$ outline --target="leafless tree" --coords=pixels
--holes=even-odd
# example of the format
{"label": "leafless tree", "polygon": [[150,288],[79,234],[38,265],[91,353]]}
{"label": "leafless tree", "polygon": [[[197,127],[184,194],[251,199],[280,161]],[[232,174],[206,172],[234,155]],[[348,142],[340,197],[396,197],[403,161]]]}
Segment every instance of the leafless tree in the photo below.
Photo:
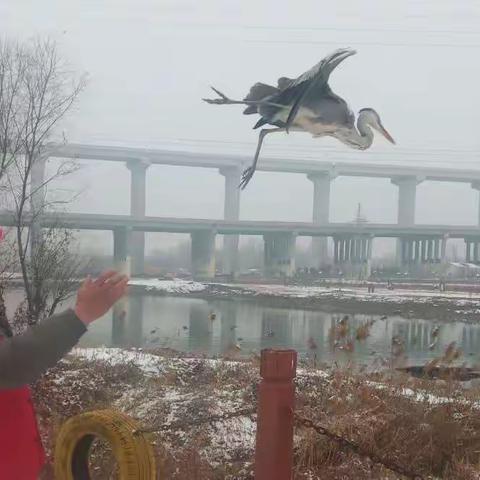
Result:
{"label": "leafless tree", "polygon": [[22,114],[23,108],[23,103],[22,105],[25,74],[26,70],[26,55],[25,48],[20,44],[4,40],[0,40],[0,182],[8,167],[12,164],[15,157],[21,150],[21,143],[18,129]]}
{"label": "leafless tree", "polygon": [[15,229],[15,248],[24,285],[29,323],[35,323],[46,314],[50,314],[72,288],[70,281],[79,265],[69,249],[73,234],[58,225],[45,230],[42,225],[42,216],[46,210],[54,210],[67,201],[47,195],[47,191],[54,180],[72,173],[77,167],[70,162],[62,162],[54,169],[46,169],[45,164],[59,123],[71,109],[85,85],[85,76],[79,77],[70,71],[60,56],[54,41],[37,39],[23,44],[3,42],[0,46],[0,73],[4,86],[0,94],[0,180],[6,190],[5,197],[13,210]]}

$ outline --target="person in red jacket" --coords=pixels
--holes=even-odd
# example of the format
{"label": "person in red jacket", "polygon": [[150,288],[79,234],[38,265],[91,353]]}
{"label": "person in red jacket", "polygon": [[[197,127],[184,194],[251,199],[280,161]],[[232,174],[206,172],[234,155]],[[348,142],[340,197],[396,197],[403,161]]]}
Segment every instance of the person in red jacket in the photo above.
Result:
{"label": "person in red jacket", "polygon": [[126,293],[128,277],[109,270],[95,280],[87,278],[78,291],[75,308],[49,318],[20,335],[12,337],[0,336],[0,480],[37,480],[45,462],[45,457],[39,434],[34,410],[28,385],[39,378],[47,369],[53,366],[72,349],[86,330],[89,324],[101,317]]}

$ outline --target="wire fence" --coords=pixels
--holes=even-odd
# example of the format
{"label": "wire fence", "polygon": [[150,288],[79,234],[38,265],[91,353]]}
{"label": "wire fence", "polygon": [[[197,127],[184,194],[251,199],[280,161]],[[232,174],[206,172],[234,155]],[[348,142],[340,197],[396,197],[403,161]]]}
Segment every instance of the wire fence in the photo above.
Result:
{"label": "wire fence", "polygon": [[333,441],[342,449],[352,452],[357,455],[367,458],[374,463],[381,465],[389,470],[412,480],[424,480],[425,477],[401,465],[397,462],[391,459],[383,458],[378,455],[377,454],[346,438],[333,432],[325,427],[313,422],[314,421],[298,414],[294,414],[295,421],[298,426],[312,429],[319,434],[324,436]]}
{"label": "wire fence", "polygon": [[[380,465],[389,470],[411,480],[425,480],[424,476],[402,465],[394,459],[383,457],[363,446],[343,436],[336,433],[324,426],[296,412],[292,412],[295,426],[298,428],[312,429],[318,434],[323,436],[336,443],[338,447],[344,451],[352,453],[361,457],[369,459],[372,463]],[[247,408],[242,408],[234,411],[211,415],[202,416],[193,420],[181,420],[168,423],[164,423],[150,427],[136,430],[133,434],[156,433],[183,430],[192,427],[220,422],[242,417],[250,417],[252,421],[258,421],[258,406]]]}

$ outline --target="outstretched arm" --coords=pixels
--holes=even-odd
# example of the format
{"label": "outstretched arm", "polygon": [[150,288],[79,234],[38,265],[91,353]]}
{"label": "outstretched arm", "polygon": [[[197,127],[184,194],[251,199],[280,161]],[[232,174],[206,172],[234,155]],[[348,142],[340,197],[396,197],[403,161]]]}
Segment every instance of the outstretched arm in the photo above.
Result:
{"label": "outstretched arm", "polygon": [[75,345],[86,330],[85,324],[78,319],[73,310],[68,310],[60,314],[51,317],[20,335],[3,340],[0,344],[0,389],[16,388],[33,382],[45,371],[53,366]]}
{"label": "outstretched arm", "polygon": [[87,329],[88,324],[104,315],[113,305],[120,298],[125,294],[128,280],[126,276],[111,271],[105,273],[96,280],[87,279],[79,290],[75,308],[53,316],[28,330],[23,334],[0,341],[0,389],[8,389],[20,387],[36,380],[49,368],[53,366],[66,354],[72,349]]}

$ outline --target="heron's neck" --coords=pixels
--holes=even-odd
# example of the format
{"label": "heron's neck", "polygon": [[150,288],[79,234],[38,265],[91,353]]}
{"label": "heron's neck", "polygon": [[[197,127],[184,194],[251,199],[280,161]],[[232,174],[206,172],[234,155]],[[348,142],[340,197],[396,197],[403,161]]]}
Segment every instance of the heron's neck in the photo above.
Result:
{"label": "heron's neck", "polygon": [[368,149],[372,145],[374,136],[373,130],[371,128],[368,123],[368,119],[364,117],[362,113],[358,116],[357,123],[357,130],[355,137],[355,143],[358,149]]}

